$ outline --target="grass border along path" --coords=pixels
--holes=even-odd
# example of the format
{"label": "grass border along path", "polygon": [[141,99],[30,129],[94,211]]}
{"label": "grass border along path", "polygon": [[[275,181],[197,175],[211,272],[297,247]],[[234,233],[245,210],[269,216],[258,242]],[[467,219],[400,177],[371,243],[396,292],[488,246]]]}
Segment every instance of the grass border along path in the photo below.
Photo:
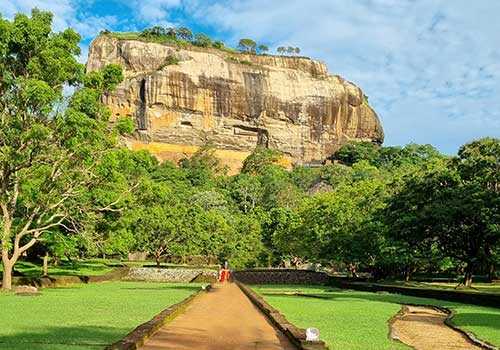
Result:
{"label": "grass border along path", "polygon": [[[473,334],[479,339],[499,347],[500,343],[500,309],[455,303],[439,300],[391,294],[381,294],[357,291],[332,289],[331,287],[313,286],[262,285],[251,287],[263,296],[274,307],[281,311],[290,322],[300,327],[317,327],[320,331],[320,338],[325,341],[332,349],[355,350],[367,349],[374,350],[405,349],[409,348],[390,339],[388,321],[399,312],[402,304],[428,305],[452,309],[456,313],[451,321],[453,325]],[[296,293],[298,292],[309,295],[305,297],[293,295],[280,295],[271,293]],[[308,296],[316,296],[321,298],[312,298]]]}
{"label": "grass border along path", "polygon": [[176,284],[133,282],[105,282],[103,283],[75,285],[70,287],[43,289],[40,296],[30,297],[17,296],[12,293],[0,293],[0,349],[19,350],[33,349],[42,350],[102,350],[105,345],[115,342],[126,335],[137,326],[150,319],[169,306],[179,302],[200,289],[203,284]]}
{"label": "grass border along path", "polygon": [[201,289],[197,292],[189,296],[180,302],[169,307],[149,321],[142,324],[135,328],[135,329],[122,339],[110,345],[106,346],[105,350],[135,350],[139,347],[165,324],[170,322],[181,313],[194,301],[211,288],[211,284],[205,288]]}

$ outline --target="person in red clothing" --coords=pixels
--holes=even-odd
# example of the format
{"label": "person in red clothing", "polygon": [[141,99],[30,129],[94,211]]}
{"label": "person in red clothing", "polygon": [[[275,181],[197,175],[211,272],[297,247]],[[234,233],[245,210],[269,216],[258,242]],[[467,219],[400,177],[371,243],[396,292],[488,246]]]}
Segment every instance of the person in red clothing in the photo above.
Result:
{"label": "person in red clothing", "polygon": [[227,261],[224,264],[224,265],[219,272],[219,282],[222,283],[228,282],[230,278],[230,271],[228,267],[229,267]]}

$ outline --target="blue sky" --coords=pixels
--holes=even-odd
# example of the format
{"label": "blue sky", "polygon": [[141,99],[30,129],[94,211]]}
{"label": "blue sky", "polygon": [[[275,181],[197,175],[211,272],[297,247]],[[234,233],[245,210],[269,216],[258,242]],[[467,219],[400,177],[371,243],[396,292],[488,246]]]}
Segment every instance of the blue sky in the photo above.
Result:
{"label": "blue sky", "polygon": [[411,142],[432,144],[446,154],[455,154],[460,145],[473,139],[487,136],[500,137],[500,39],[500,0],[233,0],[90,0],[86,1],[64,0],[0,0],[0,11],[4,17],[11,18],[16,12],[28,12],[33,7],[51,11],[55,14],[54,27],[59,30],[71,26],[83,35],[83,56],[80,60],[85,61],[89,42],[104,28],[116,31],[140,30],[154,25],[173,26],[188,26],[196,32],[204,32],[233,46],[243,37],[249,37],[274,49],[282,45],[300,46],[303,54],[327,63],[332,74],[339,74],[360,86],[365,92],[381,119],[386,133],[386,145],[403,145]]}

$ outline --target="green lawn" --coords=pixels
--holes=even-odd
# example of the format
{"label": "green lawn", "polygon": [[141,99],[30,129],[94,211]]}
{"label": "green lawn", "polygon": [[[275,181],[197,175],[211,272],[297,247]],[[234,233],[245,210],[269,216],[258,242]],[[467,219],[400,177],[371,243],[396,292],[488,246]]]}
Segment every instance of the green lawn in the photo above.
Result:
{"label": "green lawn", "polygon": [[[400,304],[408,303],[446,307],[455,310],[457,314],[452,320],[455,325],[474,334],[479,338],[497,346],[500,346],[500,309],[482,307],[430,299],[388,294],[379,294],[346,290],[341,290],[318,286],[289,286],[264,285],[252,287],[258,292],[262,294],[269,303],[281,311],[289,321],[303,328],[312,327],[318,328],[322,339],[328,343],[333,349],[352,350],[371,350],[410,349],[388,338],[389,329],[387,321],[400,310]],[[304,294],[320,296],[328,299],[322,299],[310,298],[291,295],[275,295],[266,293],[280,293],[283,292],[300,292]]]}
{"label": "green lawn", "polygon": [[[65,260],[57,265],[49,265],[49,269],[48,272],[50,276],[71,275],[86,276],[100,275],[108,273],[112,271],[114,267],[120,266],[133,267],[139,267],[144,265],[150,267],[155,267],[155,261],[124,261],[109,259],[95,259],[77,260],[70,262]],[[42,262],[36,263],[20,260],[15,264],[14,269],[27,277],[42,277]],[[178,268],[200,268],[217,269],[218,265],[181,265],[169,263],[161,263],[161,267]],[[2,273],[2,266],[0,263],[0,277]]]}
{"label": "green lawn", "polygon": [[11,293],[0,293],[0,349],[19,350],[33,349],[42,350],[88,350],[103,349],[104,346],[120,339],[140,324],[148,320],[169,306],[182,300],[199,289],[202,284],[176,284],[129,282],[105,282],[100,283],[59,288],[42,289],[40,296],[17,296]]}

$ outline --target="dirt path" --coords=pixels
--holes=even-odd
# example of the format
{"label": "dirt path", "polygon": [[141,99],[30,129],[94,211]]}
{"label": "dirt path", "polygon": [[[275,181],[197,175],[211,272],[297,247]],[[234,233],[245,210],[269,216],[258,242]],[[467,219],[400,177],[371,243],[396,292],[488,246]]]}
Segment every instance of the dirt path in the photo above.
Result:
{"label": "dirt path", "polygon": [[435,309],[426,307],[406,306],[402,314],[398,315],[392,325],[393,338],[397,339],[405,344],[413,347],[417,350],[480,350],[481,348],[470,343],[464,335],[447,326],[444,321],[448,315],[444,312]]}
{"label": "dirt path", "polygon": [[232,284],[216,285],[205,295],[196,300],[181,314],[170,323],[164,326],[139,349],[141,350],[194,350],[292,350],[296,349],[283,334],[276,330],[263,315],[240,290],[237,285]]}

